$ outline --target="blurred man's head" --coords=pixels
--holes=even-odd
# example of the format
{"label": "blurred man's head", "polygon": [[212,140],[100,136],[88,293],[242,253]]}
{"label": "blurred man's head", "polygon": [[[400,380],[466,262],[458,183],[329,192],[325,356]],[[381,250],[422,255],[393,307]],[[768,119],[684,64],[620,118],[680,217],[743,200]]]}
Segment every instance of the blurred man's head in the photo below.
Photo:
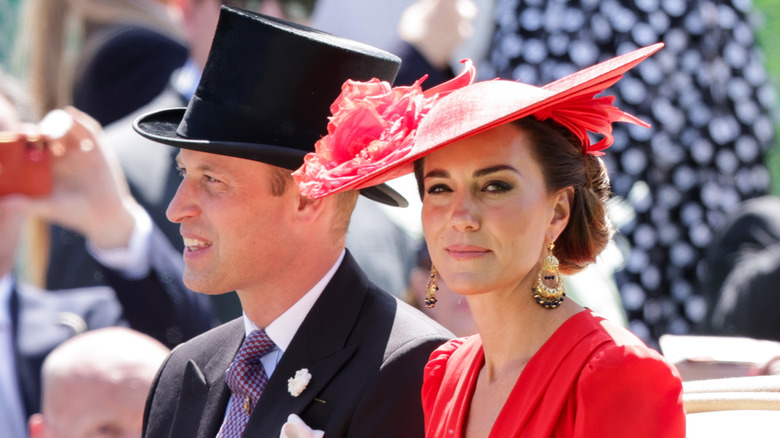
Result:
{"label": "blurred man's head", "polygon": [[68,340],[50,353],[44,363],[42,373],[42,413],[31,416],[29,424],[31,438],[140,437],[146,397],[157,370],[169,352],[167,348],[149,336],[124,328],[114,327],[87,332]]}
{"label": "blurred man's head", "polygon": [[290,1],[282,2],[275,0],[174,0],[182,15],[182,23],[190,51],[190,55],[198,67],[203,68],[206,62],[214,33],[219,18],[220,6],[225,5],[262,13],[266,15],[287,19],[295,18],[288,15],[280,3],[295,3]]}

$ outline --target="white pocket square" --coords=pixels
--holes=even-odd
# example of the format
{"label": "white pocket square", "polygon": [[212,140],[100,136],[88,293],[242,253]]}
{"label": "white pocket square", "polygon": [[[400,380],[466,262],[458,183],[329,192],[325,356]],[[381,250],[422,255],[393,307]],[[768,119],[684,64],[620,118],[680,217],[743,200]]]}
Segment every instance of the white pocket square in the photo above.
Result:
{"label": "white pocket square", "polygon": [[313,430],[305,424],[303,420],[295,414],[291,414],[288,416],[288,420],[281,429],[280,438],[324,438],[324,432],[319,430]]}

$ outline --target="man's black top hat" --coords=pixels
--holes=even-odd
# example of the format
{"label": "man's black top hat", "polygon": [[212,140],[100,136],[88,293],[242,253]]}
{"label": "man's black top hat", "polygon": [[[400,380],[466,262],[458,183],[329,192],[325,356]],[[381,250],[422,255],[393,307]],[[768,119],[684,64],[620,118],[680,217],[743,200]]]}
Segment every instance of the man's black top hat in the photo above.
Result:
{"label": "man's black top hat", "polygon": [[[170,108],[143,115],[134,122],[134,129],[143,136],[155,141],[177,147],[253,160],[292,170],[300,166],[306,153],[313,152],[316,141],[326,134],[331,105],[341,92],[341,86],[347,79],[366,81],[375,78],[392,83],[400,65],[400,59],[394,55],[370,46],[304,26],[240,9],[222,6],[216,31],[200,83],[187,108]],[[407,200],[388,186],[382,185],[361,190],[362,194],[376,201],[396,206],[406,206]]]}

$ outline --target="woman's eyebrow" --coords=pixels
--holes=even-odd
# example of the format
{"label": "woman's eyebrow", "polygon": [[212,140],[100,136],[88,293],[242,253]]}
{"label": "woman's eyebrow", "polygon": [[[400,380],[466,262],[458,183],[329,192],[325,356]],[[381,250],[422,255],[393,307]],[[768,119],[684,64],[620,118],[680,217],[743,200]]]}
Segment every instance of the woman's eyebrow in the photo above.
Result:
{"label": "woman's eyebrow", "polygon": [[515,168],[509,165],[495,165],[497,166],[492,166],[482,169],[477,170],[473,174],[474,177],[481,177],[489,174],[498,172],[506,170],[514,172],[519,174],[519,171]]}
{"label": "woman's eyebrow", "polygon": [[445,170],[439,169],[433,169],[425,174],[423,178],[445,178],[449,177],[449,173]]}
{"label": "woman's eyebrow", "polygon": [[[473,177],[480,177],[494,173],[507,170],[519,174],[519,171],[515,168],[509,165],[496,165],[485,168],[477,170],[473,173]],[[449,177],[449,173],[445,170],[441,169],[433,169],[424,175],[424,178],[445,178]]]}

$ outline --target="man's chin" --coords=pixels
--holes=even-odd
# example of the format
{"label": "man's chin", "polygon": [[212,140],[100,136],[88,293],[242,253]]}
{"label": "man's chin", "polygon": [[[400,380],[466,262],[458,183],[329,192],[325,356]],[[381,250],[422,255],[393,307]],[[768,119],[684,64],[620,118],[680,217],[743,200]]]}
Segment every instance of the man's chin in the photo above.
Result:
{"label": "man's chin", "polygon": [[232,291],[219,286],[219,285],[205,279],[201,276],[189,275],[185,272],[183,279],[183,284],[189,289],[195,292],[207,295],[221,295]]}

